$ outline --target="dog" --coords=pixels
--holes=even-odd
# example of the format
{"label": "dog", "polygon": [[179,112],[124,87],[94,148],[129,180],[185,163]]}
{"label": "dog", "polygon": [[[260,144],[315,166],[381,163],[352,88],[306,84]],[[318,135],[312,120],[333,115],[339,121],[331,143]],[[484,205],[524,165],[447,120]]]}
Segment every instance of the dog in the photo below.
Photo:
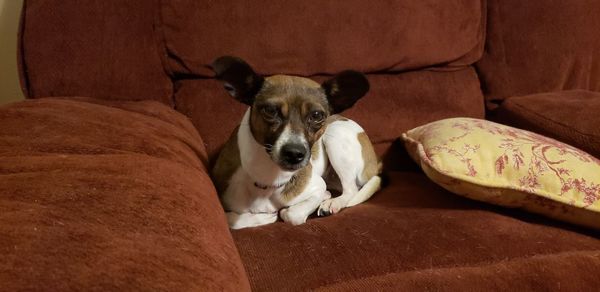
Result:
{"label": "dog", "polygon": [[[225,90],[237,100],[249,106],[240,123],[222,149],[211,172],[214,181],[227,217],[230,228],[235,229],[258,226],[276,222],[279,215],[283,221],[295,225],[305,223],[309,215],[318,209],[318,216],[324,216],[337,213],[344,208],[364,202],[381,187],[381,167],[369,138],[358,124],[337,114],[354,105],[369,89],[369,82],[363,74],[355,71],[343,71],[321,85],[310,79],[296,76],[280,75],[265,77],[258,74],[244,60],[230,56],[223,56],[211,63],[217,78],[223,82]],[[329,190],[340,191],[341,195],[333,199]]]}

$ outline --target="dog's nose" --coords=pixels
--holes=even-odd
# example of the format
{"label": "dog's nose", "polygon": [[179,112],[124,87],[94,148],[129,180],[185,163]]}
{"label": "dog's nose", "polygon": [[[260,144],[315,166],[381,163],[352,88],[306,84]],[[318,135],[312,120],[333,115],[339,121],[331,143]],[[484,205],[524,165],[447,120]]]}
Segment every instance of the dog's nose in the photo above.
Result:
{"label": "dog's nose", "polygon": [[287,144],[282,147],[281,152],[281,153],[283,160],[290,164],[297,164],[303,161],[307,153],[307,151],[303,145],[293,144]]}

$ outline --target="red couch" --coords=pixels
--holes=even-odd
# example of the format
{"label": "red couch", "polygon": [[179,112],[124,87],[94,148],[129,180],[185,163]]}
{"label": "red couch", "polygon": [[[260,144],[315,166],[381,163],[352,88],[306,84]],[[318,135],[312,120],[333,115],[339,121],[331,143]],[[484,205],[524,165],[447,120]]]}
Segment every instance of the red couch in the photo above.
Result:
{"label": "red couch", "polygon": [[[70,0],[27,0],[23,9],[19,51],[21,81],[28,100],[0,106],[0,290],[139,290],[143,291],[270,290],[594,290],[600,285],[600,233],[514,210],[503,209],[455,196],[432,183],[409,159],[397,139],[405,130],[438,119],[459,116],[491,119],[541,132],[600,156],[600,43],[600,4],[591,0],[572,1],[466,0],[314,1]],[[371,92],[344,114],[364,126],[384,161],[391,183],[367,202],[330,217],[309,219],[305,225],[293,226],[281,222],[257,228],[230,231],[207,171],[230,132],[239,123],[244,106],[229,98],[207,65],[216,57],[227,53],[242,57],[263,74],[287,73],[322,79],[345,68],[365,71],[371,83]]]}

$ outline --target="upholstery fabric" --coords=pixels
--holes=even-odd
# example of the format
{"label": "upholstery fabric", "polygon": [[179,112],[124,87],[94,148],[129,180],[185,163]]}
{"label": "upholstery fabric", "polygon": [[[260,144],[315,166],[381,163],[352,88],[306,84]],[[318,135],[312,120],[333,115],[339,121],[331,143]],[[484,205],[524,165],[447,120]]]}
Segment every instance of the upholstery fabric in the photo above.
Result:
{"label": "upholstery fabric", "polygon": [[[367,75],[371,86],[370,92],[351,108],[341,114],[356,121],[365,129],[373,143],[388,146],[405,131],[425,123],[444,118],[462,116],[484,118],[483,98],[479,89],[477,77],[473,69],[469,67],[462,70],[449,72],[418,71],[392,75]],[[178,82],[175,98],[177,110],[189,116],[205,142],[209,157],[214,158],[233,130],[240,122],[246,107],[229,96],[219,81],[210,79],[206,80],[185,80]],[[316,81],[321,82],[326,80],[327,76],[317,76]],[[378,147],[380,155],[386,151],[387,147]]]}
{"label": "upholstery fabric", "polygon": [[600,229],[600,161],[580,150],[555,140],[530,132],[478,119],[454,118],[437,121],[415,128],[403,134],[407,149],[415,161],[419,163],[428,177],[443,187],[453,192],[473,199],[509,207],[516,207],[578,224]]}
{"label": "upholstery fabric", "polygon": [[208,66],[213,60],[222,55],[235,55],[253,64],[261,64],[259,72],[265,74],[292,74],[299,75],[332,74],[347,69],[371,72],[387,72],[441,65],[462,67],[478,60],[483,49],[485,14],[485,1],[477,0],[418,1],[402,0],[372,1],[353,0],[343,1],[285,1],[273,0],[256,2],[251,0],[227,1],[161,0],[161,26],[169,56],[169,68],[174,74],[195,75],[210,77],[214,75]]}
{"label": "upholstery fabric", "polygon": [[364,203],[344,210],[333,216],[321,218],[310,218],[305,225],[295,226],[279,222],[261,227],[232,231],[254,291],[306,290],[320,288],[358,288],[367,287],[371,290],[402,288],[424,288],[447,287],[462,290],[491,287],[500,288],[510,286],[511,290],[520,291],[532,288],[580,287],[584,290],[595,289],[597,284],[597,268],[600,262],[598,234],[570,228],[531,214],[498,208],[456,196],[437,186],[421,173],[409,172],[391,172],[389,185]]}
{"label": "upholstery fabric", "polygon": [[491,107],[507,97],[572,89],[583,89],[600,91],[600,47],[600,34],[597,33],[600,26],[600,2],[593,0],[565,1],[555,0],[546,1],[488,0],[488,20],[485,52],[477,65],[485,95]]}
{"label": "upholstery fabric", "polygon": [[[565,252],[557,254],[533,256],[528,258],[502,261],[497,263],[463,267],[437,268],[393,273],[367,278],[362,278],[321,287],[315,291],[366,291],[370,290],[383,291],[459,291],[463,290],[476,291],[510,291],[516,288],[525,291],[554,291],[558,290],[573,291],[585,291],[597,289],[593,284],[596,280],[595,275],[600,266],[600,252]],[[578,273],[569,273],[569,281],[565,281],[563,271],[578,271]],[[540,278],[536,275],[545,275]]]}
{"label": "upholstery fabric", "polygon": [[32,290],[66,291],[71,290],[127,290],[150,291],[231,290],[242,291],[248,289],[248,281],[211,181],[202,162],[206,156],[202,141],[188,120],[180,114],[155,101],[135,102],[96,101],[82,98],[69,100],[45,98],[0,106],[0,253],[0,276],[1,290],[11,291]]}
{"label": "upholstery fabric", "polygon": [[95,0],[82,2],[75,0],[27,0],[23,9],[23,16],[21,30],[21,78],[29,98],[53,96],[85,96],[115,100],[154,100],[172,105],[172,82],[163,67],[162,60],[166,53],[160,41],[160,35],[154,28],[158,12],[158,0],[134,0],[130,1],[110,0]]}
{"label": "upholstery fabric", "polygon": [[[440,119],[459,116],[484,118],[484,89],[490,102],[519,94],[566,88],[597,89],[597,4],[592,0],[570,1],[460,0],[308,1],[75,0],[26,0],[20,29],[19,62],[21,80],[30,101],[0,107],[0,290],[212,291],[339,289],[387,290],[486,290],[593,290],[598,288],[600,233],[513,209],[501,208],[455,196],[428,180],[410,159],[398,136],[413,127]],[[223,143],[240,120],[244,107],[227,95],[207,65],[216,57],[232,53],[245,59],[261,74],[282,73],[309,76],[320,81],[341,70],[354,69],[368,73],[372,91],[345,114],[364,126],[385,163],[390,184],[365,203],[330,217],[312,219],[297,228],[280,222],[267,226],[230,233],[213,185],[205,171]],[[486,44],[486,54],[475,70],[469,66],[481,58]],[[492,24],[486,30],[488,13]],[[64,95],[70,98],[41,98]],[[169,105],[189,117],[176,113]]]}
{"label": "upholstery fabric", "polygon": [[492,119],[509,125],[543,134],[584,150],[600,159],[600,102],[600,93],[582,90],[570,90],[511,97],[504,101],[501,106],[490,115]]}

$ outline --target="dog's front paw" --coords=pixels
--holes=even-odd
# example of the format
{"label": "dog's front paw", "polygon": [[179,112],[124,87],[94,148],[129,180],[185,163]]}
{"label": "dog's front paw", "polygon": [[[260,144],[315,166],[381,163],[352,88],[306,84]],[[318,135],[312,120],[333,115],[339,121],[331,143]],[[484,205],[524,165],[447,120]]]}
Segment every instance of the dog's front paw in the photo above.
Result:
{"label": "dog's front paw", "polygon": [[306,222],[308,216],[305,215],[301,212],[295,212],[289,208],[285,208],[285,209],[280,210],[280,216],[283,221],[289,223],[293,225],[298,225],[302,224]]}
{"label": "dog's front paw", "polygon": [[330,215],[335,214],[339,212],[346,206],[347,202],[339,198],[338,196],[337,198],[328,199],[323,201],[320,205],[317,212],[317,215],[321,217]]}
{"label": "dog's front paw", "polygon": [[246,213],[238,214],[234,212],[227,212],[226,215],[229,226],[232,229],[239,229],[258,226],[272,223],[276,222],[277,218],[277,213],[259,213],[255,214],[251,213]]}

